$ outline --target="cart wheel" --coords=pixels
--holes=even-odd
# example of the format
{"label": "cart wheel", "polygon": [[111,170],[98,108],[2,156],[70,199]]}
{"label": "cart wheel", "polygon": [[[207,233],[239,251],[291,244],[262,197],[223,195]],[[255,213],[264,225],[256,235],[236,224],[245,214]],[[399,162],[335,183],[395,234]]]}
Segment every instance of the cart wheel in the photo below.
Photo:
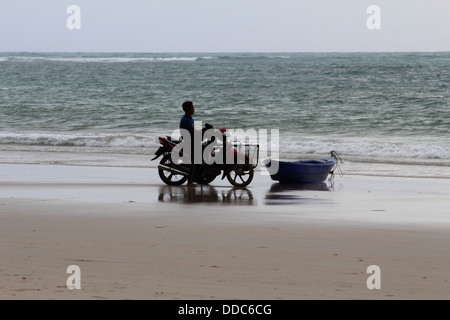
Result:
{"label": "cart wheel", "polygon": [[[188,177],[180,174],[176,174],[166,170],[159,168],[158,167],[158,172],[161,179],[164,183],[168,185],[175,186],[181,185],[188,180]],[[171,156],[170,154],[165,156],[161,159],[160,164],[168,167],[172,167],[176,168],[177,166],[172,161]]]}
{"label": "cart wheel", "polygon": [[244,170],[244,167],[241,165],[234,165],[231,169],[227,174],[227,178],[228,180],[233,186],[238,187],[244,187],[251,183],[252,180],[254,175],[254,170],[253,166],[250,166],[249,169]]}

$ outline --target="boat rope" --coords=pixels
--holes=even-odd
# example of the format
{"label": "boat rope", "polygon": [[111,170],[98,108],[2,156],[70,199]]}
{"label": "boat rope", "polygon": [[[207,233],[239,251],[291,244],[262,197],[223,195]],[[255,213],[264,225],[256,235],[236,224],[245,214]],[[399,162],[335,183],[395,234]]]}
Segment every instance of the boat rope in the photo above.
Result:
{"label": "boat rope", "polygon": [[331,158],[332,156],[335,160],[336,158],[336,164],[330,172],[330,177],[328,180],[330,181],[334,179],[336,169],[338,169],[339,173],[342,178],[343,174],[342,171],[339,165],[343,163],[343,161],[339,154],[334,150],[332,150],[331,153]]}

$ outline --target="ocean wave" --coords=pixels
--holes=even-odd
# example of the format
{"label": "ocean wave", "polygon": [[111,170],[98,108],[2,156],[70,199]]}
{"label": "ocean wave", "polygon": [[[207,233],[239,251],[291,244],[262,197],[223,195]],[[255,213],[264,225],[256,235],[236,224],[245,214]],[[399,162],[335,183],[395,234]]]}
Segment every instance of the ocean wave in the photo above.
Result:
{"label": "ocean wave", "polygon": [[336,150],[339,154],[353,156],[363,157],[386,158],[419,159],[435,159],[450,160],[450,150],[449,146],[438,142],[417,141],[417,139],[412,140],[399,140],[391,139],[390,141],[380,138],[366,138],[368,139],[346,137],[342,138],[326,139],[322,137],[320,138],[315,138],[289,139],[281,140],[279,146],[280,153],[283,153],[289,157],[299,154],[324,154],[328,153],[332,150]]}
{"label": "ocean wave", "polygon": [[[251,143],[259,142],[262,155],[270,154],[272,150],[278,150],[280,157],[291,158],[307,154],[328,154],[332,149],[343,155],[380,158],[429,159],[435,159],[450,160],[450,147],[447,141],[413,138],[393,138],[387,139],[379,137],[364,138],[352,137],[330,137],[320,136],[314,137],[280,136],[279,141],[271,140],[277,137],[268,132],[267,139],[261,136],[259,140],[254,136],[249,137]],[[94,133],[73,134],[65,133],[19,132],[15,133],[0,133],[0,144],[32,145],[39,146],[56,146],[99,147],[137,148],[144,147],[155,148],[159,145],[157,137],[161,134],[148,133],[148,135],[131,133],[102,134]],[[244,142],[246,137],[235,134],[232,138],[236,137],[238,141]]]}
{"label": "ocean wave", "polygon": [[221,55],[217,56],[217,59],[222,60],[256,60],[275,59],[289,59],[290,57],[288,54],[284,55],[264,54],[247,54],[243,53],[245,54],[237,54]]}
{"label": "ocean wave", "polygon": [[367,138],[343,136],[339,137],[315,136],[306,136],[300,137],[293,135],[279,135],[277,139],[277,132],[268,131],[263,135],[259,132],[255,130],[240,131],[230,130],[231,136],[228,138],[230,142],[236,140],[238,146],[242,146],[247,138],[249,144],[259,143],[260,157],[269,156],[275,152],[278,153],[277,157],[293,159],[309,154],[315,156],[329,154],[333,150],[343,155],[376,159],[377,162],[392,158],[403,159],[450,160],[450,151],[449,140],[444,141],[437,138],[428,138],[420,139],[417,137],[392,137],[388,139],[380,137],[367,137]]}
{"label": "ocean wave", "polygon": [[57,57],[59,58],[44,58],[26,59],[23,60],[41,60],[45,61],[64,62],[88,63],[117,63],[140,62],[145,62],[155,60],[152,58],[153,59],[143,58],[128,58],[114,57],[108,58],[104,57],[92,58],[79,58],[75,57],[71,58]]}
{"label": "ocean wave", "polygon": [[157,146],[157,142],[154,136],[148,136],[133,134],[94,134],[78,135],[62,134],[40,133],[0,133],[0,144],[34,145],[47,146],[63,146],[92,147],[153,147]]}
{"label": "ocean wave", "polygon": [[10,59],[16,61],[41,61],[64,62],[87,63],[119,63],[142,62],[169,62],[178,61],[195,62],[195,61],[212,59],[213,57],[208,56],[196,57],[68,57],[56,56],[52,57],[30,56],[14,56],[8,57],[0,58],[0,62],[2,61],[6,61]]}
{"label": "ocean wave", "polygon": [[[441,170],[450,166],[450,147],[444,143],[434,142],[398,140],[387,141],[380,138],[320,137],[305,136],[301,138],[293,136],[281,136],[279,141],[269,141],[273,137],[268,134],[269,142],[259,141],[260,146],[259,161],[269,157],[289,161],[303,159],[312,159],[330,156],[330,151],[335,150],[346,163],[352,163],[347,170],[354,171],[363,163],[370,171],[373,165],[383,164],[382,169],[391,164],[410,165],[420,165],[420,171],[401,173],[406,176],[421,174],[429,174],[429,165],[442,169],[431,175],[441,177],[446,174]],[[158,136],[164,136],[156,132],[149,132],[145,134],[128,133],[116,134],[80,133],[51,133],[21,132],[19,133],[0,133],[0,151],[5,162],[7,157],[12,157],[10,162],[18,162],[29,161],[43,157],[49,157],[56,159],[68,154],[80,155],[79,159],[84,158],[83,163],[96,160],[96,156],[88,155],[111,154],[107,161],[123,161],[123,156],[145,155],[153,155],[159,146]],[[126,161],[120,164],[125,166],[134,165]],[[16,152],[20,153],[16,155],[12,154],[7,156],[8,152]],[[23,151],[31,152],[24,157]],[[379,168],[375,170],[379,174],[380,166],[374,166]],[[238,138],[242,143],[246,139]],[[256,143],[250,138],[250,143]]]}

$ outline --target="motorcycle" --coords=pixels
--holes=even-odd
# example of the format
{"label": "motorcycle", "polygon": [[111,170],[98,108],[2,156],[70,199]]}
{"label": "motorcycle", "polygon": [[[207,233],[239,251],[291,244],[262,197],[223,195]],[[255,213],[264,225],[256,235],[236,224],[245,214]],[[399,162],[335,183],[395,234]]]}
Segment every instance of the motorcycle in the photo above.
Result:
{"label": "motorcycle", "polygon": [[[222,174],[222,180],[226,177],[231,184],[236,187],[245,187],[250,184],[253,179],[254,174],[254,170],[257,166],[259,158],[259,144],[242,143],[237,141],[229,142],[229,132],[225,127],[217,131],[210,124],[206,124],[202,131],[203,133],[208,130],[214,130],[215,134],[208,138],[202,140],[202,151],[205,151],[208,146],[207,152],[202,152],[202,163],[195,165],[193,177],[192,181],[201,184],[209,184]],[[183,150],[176,147],[182,142],[182,138],[174,139],[169,135],[164,137],[158,137],[160,146],[155,153],[155,157],[151,159],[152,161],[162,157],[158,165],[158,172],[159,176],[164,183],[171,186],[180,186],[188,180],[191,170],[192,164],[188,161],[182,161]],[[174,157],[173,152],[179,152],[178,157]],[[211,163],[210,159],[218,159],[222,161],[214,161]]]}

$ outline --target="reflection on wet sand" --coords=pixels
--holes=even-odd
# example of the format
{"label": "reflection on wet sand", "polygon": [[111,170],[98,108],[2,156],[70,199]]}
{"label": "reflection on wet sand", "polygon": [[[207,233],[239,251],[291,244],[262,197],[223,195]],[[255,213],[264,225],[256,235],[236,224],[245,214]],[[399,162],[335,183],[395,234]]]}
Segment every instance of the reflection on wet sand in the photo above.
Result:
{"label": "reflection on wet sand", "polygon": [[295,205],[314,202],[322,202],[325,201],[320,198],[308,196],[304,194],[301,194],[297,191],[329,191],[333,190],[333,183],[328,184],[324,182],[320,183],[311,183],[303,184],[299,183],[287,184],[276,183],[272,184],[270,188],[265,197],[265,205]]}
{"label": "reflection on wet sand", "polygon": [[195,203],[217,203],[237,205],[255,205],[256,203],[250,190],[246,188],[236,188],[218,191],[217,189],[212,186],[206,185],[202,185],[202,186],[191,188],[184,186],[161,186],[159,192],[158,201],[163,202],[182,203],[186,204]]}
{"label": "reflection on wet sand", "polygon": [[320,183],[282,183],[284,184],[279,183],[275,183],[271,185],[270,192],[278,192],[285,191],[300,190],[321,191],[328,191],[332,190],[332,186],[324,182]]}

